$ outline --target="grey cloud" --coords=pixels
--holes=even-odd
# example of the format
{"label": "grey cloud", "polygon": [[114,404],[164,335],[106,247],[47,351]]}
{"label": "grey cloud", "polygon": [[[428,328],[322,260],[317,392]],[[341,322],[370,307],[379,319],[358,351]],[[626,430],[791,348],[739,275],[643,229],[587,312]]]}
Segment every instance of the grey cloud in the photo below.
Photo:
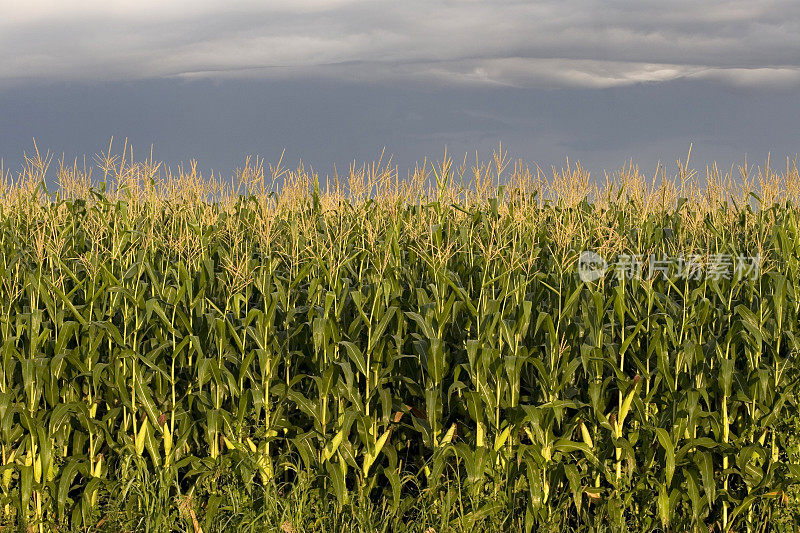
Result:
{"label": "grey cloud", "polygon": [[114,7],[95,1],[54,3],[38,1],[27,7],[6,7],[7,15],[0,23],[0,81],[41,80],[126,80],[171,77],[203,77],[282,78],[317,76],[368,81],[401,80],[476,85],[609,87],[690,77],[708,77],[736,84],[800,85],[800,4],[793,1],[609,1],[570,0],[563,2],[378,0],[370,2],[336,1],[198,2],[114,2]]}
{"label": "grey cloud", "polygon": [[40,148],[66,154],[67,161],[103,150],[112,135],[119,150],[126,136],[140,158],[155,144],[155,157],[173,165],[197,157],[201,168],[220,170],[227,176],[250,154],[260,154],[275,163],[286,147],[285,165],[292,167],[301,159],[324,175],[332,173],[334,163],[340,171],[353,161],[373,161],[385,147],[402,174],[426,157],[440,157],[444,146],[459,162],[466,152],[473,162],[476,149],[484,160],[501,140],[510,155],[547,168],[564,165],[565,157],[580,161],[597,176],[603,169],[614,170],[630,157],[651,173],[658,161],[669,164],[686,155],[690,143],[694,143],[692,162],[702,170],[707,162],[718,161],[723,168],[747,155],[750,162],[761,162],[771,151],[774,161],[796,154],[800,145],[797,128],[800,112],[795,90],[726,85],[715,79],[683,78],[656,84],[619,85],[600,89],[572,88],[544,89],[466,84],[442,89],[404,84],[366,85],[327,80],[155,80],[85,85],[64,83],[11,88],[0,93],[0,158],[5,158],[6,168],[18,168],[23,150],[30,152],[34,136]]}

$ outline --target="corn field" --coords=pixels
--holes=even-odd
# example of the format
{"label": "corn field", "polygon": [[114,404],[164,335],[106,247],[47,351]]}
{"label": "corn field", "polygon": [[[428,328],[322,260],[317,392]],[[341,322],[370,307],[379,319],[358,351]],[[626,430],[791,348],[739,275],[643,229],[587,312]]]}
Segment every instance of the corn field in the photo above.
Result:
{"label": "corn field", "polygon": [[[546,175],[497,152],[489,162],[459,163],[447,157],[401,178],[389,165],[353,166],[345,176],[321,181],[303,166],[291,171],[250,160],[230,181],[202,176],[193,165],[176,173],[150,160],[138,162],[126,148],[121,155],[102,154],[92,166],[55,162],[36,153],[17,174],[0,169],[0,347],[0,511],[3,523],[26,530],[251,531],[793,531],[796,526],[800,469],[798,385],[800,378],[800,178],[796,164],[696,173],[684,161],[676,177],[646,176],[632,165],[600,182],[574,164]],[[653,276],[616,276],[611,268],[593,282],[580,279],[578,257],[588,249],[612,262],[622,256],[758,257],[758,276],[680,277],[668,269]]]}

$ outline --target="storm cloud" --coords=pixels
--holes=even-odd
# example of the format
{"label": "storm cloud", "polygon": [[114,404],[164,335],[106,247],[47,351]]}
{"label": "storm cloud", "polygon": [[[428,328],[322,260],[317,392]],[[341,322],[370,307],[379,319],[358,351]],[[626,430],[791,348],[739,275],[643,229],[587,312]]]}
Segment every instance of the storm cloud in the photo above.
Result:
{"label": "storm cloud", "polygon": [[330,77],[366,82],[410,82],[500,85],[519,87],[605,87],[688,78],[713,79],[741,85],[800,85],[800,4],[793,1],[601,1],[575,0],[543,2],[455,0],[353,1],[346,0],[198,1],[78,1],[36,0],[29,2],[6,2],[0,20],[0,79],[6,82],[38,80],[97,80],[112,81],[172,77],[197,78],[267,78]]}
{"label": "storm cloud", "polygon": [[70,159],[103,151],[112,135],[120,147],[127,138],[142,155],[154,144],[156,158],[173,165],[196,158],[200,167],[229,173],[251,153],[292,166],[301,160],[325,174],[389,154],[402,172],[448,148],[450,155],[488,158],[501,140],[510,155],[548,168],[579,160],[597,176],[633,160],[647,170],[686,157],[690,144],[697,169],[715,161],[727,168],[734,164],[793,158],[800,148],[800,3],[795,1],[577,0],[535,2],[504,0],[274,0],[266,1],[172,0],[32,0],[25,2],[0,0],[0,155],[7,168],[18,168],[34,144]]}

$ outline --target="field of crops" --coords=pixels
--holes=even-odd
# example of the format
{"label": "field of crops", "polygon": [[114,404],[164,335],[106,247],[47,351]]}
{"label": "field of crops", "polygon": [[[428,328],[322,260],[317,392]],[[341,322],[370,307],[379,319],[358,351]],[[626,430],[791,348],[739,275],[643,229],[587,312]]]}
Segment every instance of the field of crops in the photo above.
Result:
{"label": "field of crops", "polygon": [[[229,182],[202,178],[193,168],[174,172],[127,156],[101,156],[92,170],[31,157],[19,175],[6,172],[0,203],[0,511],[3,523],[33,531],[420,531],[793,531],[800,513],[800,425],[797,394],[800,375],[800,176],[793,162],[777,171],[764,164],[731,175],[712,168],[698,176],[682,165],[677,178],[653,180],[631,167],[599,185],[577,166],[546,175],[498,155],[488,164],[459,165],[447,159],[403,178],[384,165],[356,168],[322,186],[306,168],[285,171],[252,161]],[[609,265],[588,280],[579,268],[582,251],[593,251]],[[643,272],[618,267],[643,257]],[[703,267],[686,274],[686,257]],[[61,185],[56,191],[43,188],[44,177]]]}

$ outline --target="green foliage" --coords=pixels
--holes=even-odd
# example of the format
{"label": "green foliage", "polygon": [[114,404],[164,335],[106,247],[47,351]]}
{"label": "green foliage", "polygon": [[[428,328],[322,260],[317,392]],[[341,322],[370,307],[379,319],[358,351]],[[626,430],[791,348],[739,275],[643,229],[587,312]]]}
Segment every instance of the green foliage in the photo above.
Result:
{"label": "green foliage", "polygon": [[[220,201],[94,190],[84,198],[38,199],[38,192],[6,197],[0,216],[0,450],[2,454],[1,503],[5,521],[45,531],[55,528],[157,531],[287,530],[440,531],[507,530],[762,531],[797,521],[799,345],[798,208],[792,204],[736,207],[683,202],[652,209],[622,195],[606,203],[543,201],[519,188],[495,191],[498,197],[458,199],[446,168],[437,173],[437,194],[412,198],[389,194],[348,199],[314,190],[278,196],[249,192]],[[759,277],[618,279],[610,271],[596,282],[583,282],[574,268],[581,249],[606,253],[760,255],[764,269]]]}

